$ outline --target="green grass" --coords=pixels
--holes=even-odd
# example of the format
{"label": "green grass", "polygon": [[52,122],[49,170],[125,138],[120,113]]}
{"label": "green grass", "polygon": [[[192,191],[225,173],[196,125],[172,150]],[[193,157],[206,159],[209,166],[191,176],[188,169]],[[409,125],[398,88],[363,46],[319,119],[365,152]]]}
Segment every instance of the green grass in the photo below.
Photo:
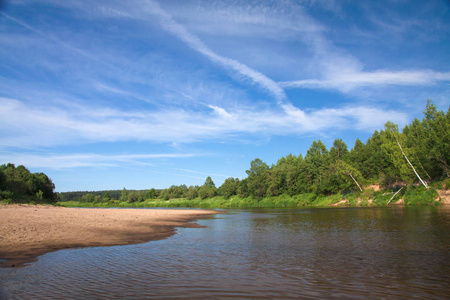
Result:
{"label": "green grass", "polygon": [[409,205],[420,205],[441,204],[436,200],[439,196],[437,192],[433,187],[427,190],[425,187],[421,186],[419,187],[411,186],[413,187],[408,187],[405,193],[404,198],[406,204]]}
{"label": "green grass", "polygon": [[[273,197],[257,198],[250,197],[242,198],[235,196],[228,199],[218,196],[213,198],[203,199],[198,198],[191,200],[182,198],[166,200],[160,199],[148,199],[142,202],[136,202],[132,203],[115,200],[111,200],[107,202],[95,203],[88,203],[75,201],[59,202],[56,205],[67,207],[127,207],[131,208],[136,207],[159,207],[200,208],[290,208],[313,207],[327,207],[337,203],[344,199],[349,201],[344,206],[369,206],[369,200],[373,200],[370,206],[386,206],[393,195],[397,190],[386,190],[374,191],[371,189],[360,192],[354,192],[343,195],[337,194],[327,196],[323,195],[317,195],[313,193],[307,193],[293,196],[283,195]],[[438,195],[434,187],[427,190],[421,186],[409,186],[404,188],[397,194],[390,204],[392,204],[403,198],[406,205],[435,205],[440,203],[436,201]],[[450,186],[446,181],[440,183],[436,183],[435,187]]]}
{"label": "green grass", "polygon": [[90,203],[74,201],[58,202],[57,205],[67,207],[150,207],[154,207],[207,208],[296,208],[308,206],[326,206],[340,200],[342,196],[338,195],[323,197],[318,197],[314,194],[305,194],[292,196],[282,195],[275,197],[270,197],[259,199],[250,197],[242,198],[235,196],[228,199],[218,196],[213,198],[203,199],[198,199],[190,200],[182,198],[166,200],[158,199],[149,199],[142,202],[136,202],[132,203],[113,200],[108,202],[94,203]]}

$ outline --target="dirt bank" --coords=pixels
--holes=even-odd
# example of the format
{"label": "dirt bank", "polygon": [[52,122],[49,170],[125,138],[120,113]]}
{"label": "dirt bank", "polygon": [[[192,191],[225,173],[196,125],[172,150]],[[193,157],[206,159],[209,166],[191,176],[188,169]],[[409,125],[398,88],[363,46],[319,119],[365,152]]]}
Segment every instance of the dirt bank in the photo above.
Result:
{"label": "dirt bank", "polygon": [[175,227],[202,227],[197,224],[188,222],[201,218],[205,218],[218,212],[210,210],[149,209],[101,209],[67,208],[47,206],[21,205],[0,205],[0,259],[6,261],[0,261],[2,267],[15,266],[35,260],[38,256],[48,252],[67,248],[120,245],[142,243],[149,241],[167,238],[175,233]]}

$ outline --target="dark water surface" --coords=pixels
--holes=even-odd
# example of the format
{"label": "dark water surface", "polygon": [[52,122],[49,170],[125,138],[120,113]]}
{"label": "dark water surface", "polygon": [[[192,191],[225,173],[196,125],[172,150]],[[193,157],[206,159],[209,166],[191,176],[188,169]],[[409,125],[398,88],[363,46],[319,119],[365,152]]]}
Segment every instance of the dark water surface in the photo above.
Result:
{"label": "dark water surface", "polygon": [[65,250],[44,255],[36,262],[21,268],[0,269],[0,298],[9,299],[135,299],[164,298],[185,299],[238,298],[269,299],[278,298],[315,299],[319,298],[432,299],[450,299],[450,212],[449,208],[419,207],[415,208],[334,208],[291,210],[227,210],[228,214],[217,215],[213,219],[197,221],[208,228],[183,228],[178,230],[179,234],[165,240],[136,245]]}

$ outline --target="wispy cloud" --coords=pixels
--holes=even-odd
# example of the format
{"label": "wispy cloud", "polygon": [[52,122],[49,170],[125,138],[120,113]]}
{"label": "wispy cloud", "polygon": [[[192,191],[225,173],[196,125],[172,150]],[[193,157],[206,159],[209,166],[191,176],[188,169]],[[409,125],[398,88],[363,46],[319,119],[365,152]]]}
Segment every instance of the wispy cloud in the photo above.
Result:
{"label": "wispy cloud", "polygon": [[441,81],[450,81],[450,72],[438,72],[430,70],[421,70],[417,71],[401,71],[397,72],[387,71],[361,72],[333,74],[330,78],[323,80],[314,79],[293,81],[279,82],[279,85],[286,88],[297,88],[320,89],[335,89],[343,92],[347,92],[353,89],[361,87],[372,87],[393,85],[408,86],[414,86],[421,85],[428,86],[433,85]]}
{"label": "wispy cloud", "polygon": [[52,36],[47,33],[37,29],[30,25],[25,22],[10,16],[4,12],[0,12],[0,16],[7,18],[7,19],[20,25],[38,35],[42,38],[46,39],[50,41],[58,44],[66,49],[76,53],[91,60],[93,60],[116,70],[119,70],[112,64],[110,64],[103,60],[101,60],[96,56],[82,49],[80,49],[69,44],[62,40]]}
{"label": "wispy cloud", "polygon": [[199,37],[191,33],[184,27],[173,19],[171,15],[160,7],[158,3],[154,2],[151,2],[152,5],[147,6],[148,10],[150,13],[159,17],[163,28],[183,41],[191,48],[207,57],[212,61],[232,70],[237,72],[240,75],[254,82],[275,96],[277,100],[281,101],[286,97],[283,89],[279,87],[277,83],[262,73],[257,71],[238,61],[218,54],[208,47],[204,43]]}
{"label": "wispy cloud", "polygon": [[137,165],[156,166],[151,162],[161,159],[169,159],[188,158],[198,156],[201,154],[191,153],[168,153],[146,154],[135,154],[117,155],[95,154],[90,153],[78,154],[53,154],[49,153],[37,154],[15,153],[10,153],[4,154],[0,153],[0,162],[4,163],[9,162],[19,165],[24,165],[30,168],[68,169],[72,168],[89,167],[116,167],[121,166],[122,168],[124,163],[128,165]]}
{"label": "wispy cloud", "polygon": [[227,178],[231,176],[227,175],[211,173],[200,172],[192,170],[179,168],[174,168],[177,170],[189,173],[199,174],[200,175],[211,176],[215,176]]}
{"label": "wispy cloud", "polygon": [[390,110],[360,106],[331,109],[319,109],[305,112],[289,104],[284,104],[281,111],[277,111],[268,109],[264,110],[254,107],[243,107],[229,111],[217,106],[210,106],[210,111],[173,110],[157,111],[131,111],[125,112],[106,107],[84,107],[77,110],[69,111],[54,107],[27,106],[18,100],[0,98],[0,132],[4,138],[0,144],[19,147],[61,145],[93,141],[100,142],[131,141],[144,141],[174,143],[181,143],[210,140],[223,140],[235,134],[243,133],[262,136],[295,134],[299,135],[313,132],[317,133],[330,128],[354,129],[371,131],[382,126],[386,120],[395,120],[403,125],[408,115]]}

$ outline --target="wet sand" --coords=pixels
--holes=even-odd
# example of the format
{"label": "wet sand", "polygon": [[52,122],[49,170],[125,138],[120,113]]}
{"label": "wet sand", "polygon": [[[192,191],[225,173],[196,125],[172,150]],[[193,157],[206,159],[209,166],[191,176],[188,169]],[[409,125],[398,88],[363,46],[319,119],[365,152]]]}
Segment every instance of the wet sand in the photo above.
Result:
{"label": "wet sand", "polygon": [[69,248],[134,244],[167,238],[175,233],[175,227],[202,227],[190,221],[206,217],[219,212],[211,210],[150,209],[101,209],[69,208],[33,205],[0,205],[0,261],[0,266],[5,267],[18,266],[35,260],[40,255],[53,251]]}

